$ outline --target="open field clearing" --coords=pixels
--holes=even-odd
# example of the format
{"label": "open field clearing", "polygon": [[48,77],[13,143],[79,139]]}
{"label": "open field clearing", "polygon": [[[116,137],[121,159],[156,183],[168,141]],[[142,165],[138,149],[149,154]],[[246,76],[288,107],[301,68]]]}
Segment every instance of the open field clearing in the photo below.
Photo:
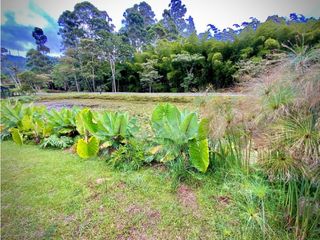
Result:
{"label": "open field clearing", "polygon": [[[253,185],[263,184],[263,180],[248,178],[238,173],[230,174],[228,178],[219,180],[209,175],[203,176],[201,180],[184,183],[175,188],[172,184],[172,178],[164,168],[159,166],[149,167],[133,172],[121,172],[112,170],[104,160],[96,158],[88,160],[83,160],[67,151],[55,150],[42,150],[35,146],[29,145],[18,147],[12,142],[4,142],[1,146],[1,172],[2,206],[1,225],[2,239],[243,239],[243,235],[249,231],[246,220],[247,206],[244,197]],[[277,230],[277,225],[273,225],[279,216],[276,214],[267,219],[275,234],[273,239],[291,239],[285,233]],[[278,192],[270,193],[267,199],[276,199]],[[266,209],[273,208],[267,200]],[[238,201],[243,198],[243,202]]]}

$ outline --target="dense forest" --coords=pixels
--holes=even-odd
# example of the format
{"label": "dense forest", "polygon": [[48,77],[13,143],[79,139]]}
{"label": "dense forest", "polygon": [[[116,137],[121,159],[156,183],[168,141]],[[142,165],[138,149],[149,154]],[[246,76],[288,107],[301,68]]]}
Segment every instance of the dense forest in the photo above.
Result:
{"label": "dense forest", "polygon": [[28,51],[26,55],[26,69],[10,61],[7,49],[1,48],[1,60],[3,68],[1,79],[2,84],[14,84],[17,91],[32,92],[43,90],[84,91],[100,92],[104,91],[123,92],[178,92],[201,91],[210,88],[216,89],[230,87],[238,81],[240,73],[239,66],[250,66],[283,52],[293,50],[295,44],[313,46],[320,43],[320,20],[293,13],[289,17],[269,16],[264,23],[253,17],[247,22],[236,24],[231,28],[220,30],[212,24],[208,24],[208,30],[203,33],[197,33],[193,18],[186,15],[187,9],[181,0],[171,0],[168,8],[163,11],[162,17],[159,21],[155,18],[155,14],[148,3],[142,2],[127,9],[123,14],[122,27],[116,32],[111,19],[106,11],[101,11],[89,2],[82,2],[75,5],[73,11],[64,11],[58,19],[59,31],[62,40],[61,45],[62,56],[55,58],[49,56],[50,50],[46,45],[47,37],[41,28],[35,27],[31,34],[35,40],[35,48]]}

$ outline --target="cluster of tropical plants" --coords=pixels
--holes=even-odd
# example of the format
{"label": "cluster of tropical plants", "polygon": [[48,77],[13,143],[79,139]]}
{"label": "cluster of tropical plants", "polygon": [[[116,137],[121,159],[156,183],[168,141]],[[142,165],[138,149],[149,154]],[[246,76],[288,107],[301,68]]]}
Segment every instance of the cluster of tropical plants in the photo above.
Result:
{"label": "cluster of tropical plants", "polygon": [[184,172],[194,169],[200,172],[206,172],[209,164],[209,152],[207,135],[208,129],[208,123],[206,119],[199,121],[199,117],[196,113],[185,110],[181,111],[175,106],[171,104],[160,104],[154,109],[151,120],[151,125],[155,135],[154,141],[148,146],[141,144],[136,135],[139,129],[135,118],[130,118],[127,113],[115,112],[98,112],[86,108],[81,110],[77,108],[56,110],[54,109],[48,110],[44,107],[29,105],[24,105],[19,102],[13,103],[7,102],[2,104],[1,113],[2,139],[11,137],[13,141],[20,145],[24,143],[31,142],[38,144],[43,148],[65,148],[72,147],[81,158],[89,158],[99,155],[106,156],[110,159],[109,163],[116,168],[125,168],[138,169],[146,162],[158,161],[169,165],[178,162],[183,162]]}
{"label": "cluster of tropical plants", "polygon": [[[88,109],[76,109],[48,110],[44,108],[20,103],[2,103],[1,114],[1,139],[11,138],[17,143],[31,142],[46,147],[65,148],[71,146],[81,158],[90,158],[98,155],[102,158],[107,158],[107,162],[115,169],[136,170],[146,164],[161,163],[168,167],[176,180],[201,179],[206,171],[217,176],[217,182],[227,178],[239,178],[244,189],[236,203],[241,210],[241,220],[246,221],[246,227],[240,230],[244,237],[252,239],[258,236],[262,239],[277,239],[276,234],[270,225],[270,216],[266,210],[276,212],[277,220],[295,239],[317,239],[320,233],[320,110],[319,53],[317,49],[304,50],[306,45],[294,47],[301,48],[302,52],[296,52],[297,56],[290,53],[287,59],[279,61],[275,66],[278,72],[271,76],[266,76],[263,82],[251,83],[255,87],[250,98],[240,99],[225,98],[217,99],[201,99],[199,104],[200,114],[186,110],[181,111],[175,106],[168,103],[158,104],[153,111],[150,122],[154,137],[150,139],[139,139],[137,121],[126,113],[116,112],[95,111]],[[268,45],[276,45],[274,41],[269,40]],[[220,56],[215,56],[217,62]]]}

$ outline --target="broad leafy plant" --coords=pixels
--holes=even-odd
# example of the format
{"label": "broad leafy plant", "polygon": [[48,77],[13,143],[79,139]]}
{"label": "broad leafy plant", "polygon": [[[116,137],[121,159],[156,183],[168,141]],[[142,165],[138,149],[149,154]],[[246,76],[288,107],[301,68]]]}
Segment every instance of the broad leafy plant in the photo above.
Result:
{"label": "broad leafy plant", "polygon": [[[93,112],[89,109],[84,109],[76,116],[77,131],[86,138],[78,140],[77,151],[80,156],[81,148],[85,147],[96,147],[96,143],[100,141],[104,142],[101,147],[109,147],[118,148],[120,145],[125,143],[125,139],[131,138],[137,129],[135,119],[129,119],[128,113],[119,113],[107,112],[101,113],[97,112]],[[99,151],[94,151],[93,154],[96,155]],[[90,141],[92,141],[93,146],[89,145]],[[89,135],[92,137],[88,140]],[[89,150],[88,153],[92,153]]]}
{"label": "broad leafy plant", "polygon": [[72,138],[71,137],[63,136],[60,137],[55,134],[52,135],[48,137],[43,139],[43,141],[40,146],[40,147],[45,148],[57,148],[62,149],[67,148],[72,146],[74,142]]}
{"label": "broad leafy plant", "polygon": [[197,114],[195,112],[183,111],[179,111],[177,107],[168,103],[163,104],[159,104],[152,113],[151,124],[156,137],[156,141],[160,144],[153,153],[161,151],[165,152],[164,157],[160,160],[164,162],[175,160],[182,158],[186,160],[188,165],[189,164],[201,172],[206,172],[209,164],[209,152],[207,135],[208,133],[208,119],[202,119],[199,123]]}
{"label": "broad leafy plant", "polygon": [[18,144],[21,145],[24,138],[29,139],[33,139],[37,144],[40,143],[40,139],[47,136],[51,134],[51,129],[50,125],[48,125],[43,117],[46,111],[44,107],[35,106],[31,105],[25,106],[18,102],[12,105],[8,103],[2,105],[1,112],[1,123],[3,126],[3,131],[7,131],[11,132],[12,139]]}
{"label": "broad leafy plant", "polygon": [[8,102],[6,102],[1,104],[1,123],[3,126],[3,130],[7,130],[7,129],[19,127],[17,126],[21,124],[22,119],[24,115],[24,108],[23,108],[21,103],[19,102],[14,103],[16,104],[11,104]]}
{"label": "broad leafy plant", "polygon": [[68,108],[63,108],[59,111],[52,109],[53,110],[47,112],[46,117],[48,121],[48,122],[52,127],[55,133],[59,133],[57,134],[62,135],[74,136],[78,134],[76,128],[76,117],[80,110],[78,108],[66,109]]}

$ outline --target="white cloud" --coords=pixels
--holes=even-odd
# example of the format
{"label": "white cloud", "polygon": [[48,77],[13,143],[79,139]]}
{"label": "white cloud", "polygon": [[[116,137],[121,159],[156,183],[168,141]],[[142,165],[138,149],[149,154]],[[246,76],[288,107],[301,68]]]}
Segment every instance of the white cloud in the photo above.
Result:
{"label": "white cloud", "polygon": [[[301,13],[308,16],[320,17],[320,0],[229,0],[182,0],[188,10],[187,14],[193,16],[198,32],[204,31],[209,23],[213,24],[220,28],[230,27],[235,23],[240,23],[248,20],[251,16],[256,17],[260,20],[264,21],[269,15],[277,14],[281,16],[287,16],[293,12]],[[17,22],[21,24],[34,25],[44,27],[47,22],[43,17],[31,12],[28,6],[31,0],[2,0],[2,18],[4,12],[9,10],[15,12]],[[131,7],[136,3],[143,1],[141,0],[88,0],[101,10],[106,10],[118,29],[121,27],[122,16],[125,9]],[[75,4],[82,1],[76,0],[34,0],[36,4],[56,20],[64,10],[72,10]],[[156,14],[157,19],[160,20],[163,10],[168,7],[170,0],[145,0],[152,8]]]}

